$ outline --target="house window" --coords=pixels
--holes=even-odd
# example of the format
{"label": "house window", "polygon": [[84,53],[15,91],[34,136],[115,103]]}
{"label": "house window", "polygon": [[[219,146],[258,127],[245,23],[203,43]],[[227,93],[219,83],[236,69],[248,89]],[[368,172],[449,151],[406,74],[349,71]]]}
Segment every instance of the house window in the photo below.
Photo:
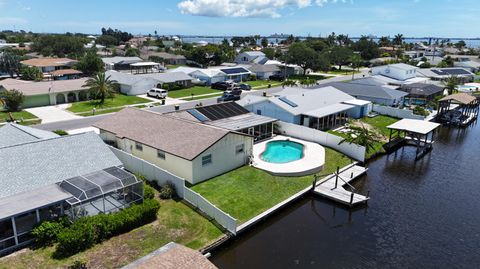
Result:
{"label": "house window", "polygon": [[212,163],[212,158],[211,154],[209,154],[207,155],[202,157],[202,166],[204,166],[208,165]]}
{"label": "house window", "polygon": [[236,154],[240,154],[244,152],[244,144],[239,144],[241,145],[237,145],[235,149]]}
{"label": "house window", "polygon": [[136,142],[135,145],[136,150],[143,151],[143,145],[140,143]]}
{"label": "house window", "polygon": [[262,115],[262,111],[259,109],[257,109],[257,113],[258,115]]}
{"label": "house window", "polygon": [[161,159],[165,160],[165,152],[160,150],[157,150],[157,156],[160,160]]}

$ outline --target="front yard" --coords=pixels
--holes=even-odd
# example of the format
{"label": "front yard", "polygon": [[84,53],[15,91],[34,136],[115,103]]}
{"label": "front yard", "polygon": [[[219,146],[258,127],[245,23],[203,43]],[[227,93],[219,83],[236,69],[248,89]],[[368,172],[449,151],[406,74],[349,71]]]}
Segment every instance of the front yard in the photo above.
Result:
{"label": "front yard", "polygon": [[[273,176],[266,172],[249,166],[244,166],[237,169],[191,187],[195,191],[200,194],[225,212],[237,219],[241,223],[245,222],[298,192],[311,185],[313,181],[313,176],[295,177],[279,177]],[[334,172],[337,166],[343,167],[351,163],[350,159],[342,154],[326,147],[326,161],[325,166],[321,174],[324,175]]]}
{"label": "front yard", "polygon": [[121,108],[125,106],[130,105],[146,103],[151,102],[150,100],[143,98],[135,96],[131,96],[120,94],[115,94],[113,98],[106,98],[104,104],[100,104],[97,100],[92,100],[73,103],[68,109],[70,111],[74,113],[92,112],[93,108],[98,110],[102,109]]}
{"label": "front yard", "polygon": [[282,85],[282,82],[269,80],[257,80],[253,81],[250,81],[242,82],[249,85],[255,90],[268,88],[268,86],[270,83],[271,87],[280,86]]}
{"label": "front yard", "polygon": [[[15,112],[12,113],[13,116],[15,120],[23,121],[24,120],[38,120],[38,118],[34,115],[24,110],[23,111]],[[5,122],[8,120],[9,120],[9,115],[7,111],[0,110],[0,123]]]}
{"label": "front yard", "polygon": [[169,242],[173,241],[187,246],[194,249],[200,249],[208,245],[223,235],[222,231],[202,216],[183,203],[173,200],[161,200],[161,206],[157,216],[157,220],[151,223],[116,237],[114,237],[85,251],[64,259],[54,259],[51,256],[54,251],[54,247],[33,250],[29,249],[23,250],[6,257],[0,258],[0,268],[64,268],[70,266],[76,261],[86,261],[88,268],[119,268],[155,250]]}
{"label": "front yard", "polygon": [[222,94],[223,92],[219,90],[213,89],[209,87],[205,86],[195,86],[190,88],[177,90],[168,91],[168,97],[173,98],[177,98],[192,97],[192,93],[194,98],[199,95],[208,94],[214,94],[212,93]]}

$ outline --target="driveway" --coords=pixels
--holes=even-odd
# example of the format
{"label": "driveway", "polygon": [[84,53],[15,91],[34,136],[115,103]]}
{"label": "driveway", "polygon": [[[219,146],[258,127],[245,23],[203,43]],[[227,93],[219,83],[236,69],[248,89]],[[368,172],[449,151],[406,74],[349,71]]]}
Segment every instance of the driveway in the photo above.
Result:
{"label": "driveway", "polygon": [[36,116],[42,120],[42,123],[49,123],[68,120],[83,118],[80,116],[78,116],[65,110],[67,106],[65,105],[59,105],[57,106],[49,106],[32,108],[24,109],[27,111],[31,113]]}

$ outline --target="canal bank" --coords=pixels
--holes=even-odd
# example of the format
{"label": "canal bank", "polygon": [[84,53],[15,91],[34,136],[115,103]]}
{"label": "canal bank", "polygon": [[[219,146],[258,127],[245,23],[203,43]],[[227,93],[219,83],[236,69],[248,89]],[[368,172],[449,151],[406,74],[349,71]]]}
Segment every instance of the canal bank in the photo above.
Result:
{"label": "canal bank", "polygon": [[475,125],[465,129],[442,128],[438,131],[434,150],[415,163],[415,147],[405,147],[392,154],[381,156],[369,162],[369,173],[353,185],[361,191],[370,190],[372,199],[366,207],[350,209],[317,197],[309,196],[300,200],[213,252],[212,261],[220,268],[370,268],[374,267],[405,268],[470,268],[480,266],[480,230],[478,226],[480,219],[478,192],[480,188],[480,127]]}

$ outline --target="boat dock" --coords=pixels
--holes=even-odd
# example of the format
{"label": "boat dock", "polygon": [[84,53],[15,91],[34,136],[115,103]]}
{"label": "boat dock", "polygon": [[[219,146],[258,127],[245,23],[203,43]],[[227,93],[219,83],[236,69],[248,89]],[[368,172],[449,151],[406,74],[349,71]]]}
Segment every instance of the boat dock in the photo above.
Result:
{"label": "boat dock", "polygon": [[337,172],[333,174],[328,176],[315,185],[315,187],[313,190],[314,193],[324,197],[343,204],[352,207],[359,204],[363,204],[367,202],[370,198],[367,196],[362,195],[345,189],[344,186],[348,186],[355,189],[350,183],[352,181],[367,172],[368,168],[367,168],[354,164],[349,166],[341,171],[337,170]]}

